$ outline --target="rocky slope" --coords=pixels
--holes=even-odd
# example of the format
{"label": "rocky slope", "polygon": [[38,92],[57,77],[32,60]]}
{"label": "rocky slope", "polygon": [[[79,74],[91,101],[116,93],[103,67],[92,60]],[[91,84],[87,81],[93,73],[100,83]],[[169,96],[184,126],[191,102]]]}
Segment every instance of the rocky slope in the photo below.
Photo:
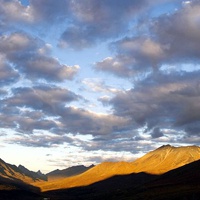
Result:
{"label": "rocky slope", "polygon": [[8,163],[7,163],[1,159],[0,160],[0,177],[5,179],[19,181],[17,180],[22,181],[26,183],[31,183],[37,181],[46,181],[47,179],[48,178],[44,175],[43,174],[31,171],[30,171],[24,167],[25,166],[20,165],[17,167],[16,165],[12,165]]}

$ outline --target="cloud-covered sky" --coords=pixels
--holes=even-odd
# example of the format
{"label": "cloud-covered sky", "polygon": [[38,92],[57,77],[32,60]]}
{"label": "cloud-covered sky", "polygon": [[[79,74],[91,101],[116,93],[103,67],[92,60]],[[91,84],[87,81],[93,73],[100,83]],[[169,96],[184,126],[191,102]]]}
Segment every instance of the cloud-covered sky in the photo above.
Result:
{"label": "cloud-covered sky", "polygon": [[100,0],[8,0],[0,0],[0,144],[1,158],[8,162],[15,164],[22,164],[33,170],[40,169],[45,172],[58,168],[64,168],[74,165],[83,164],[88,165],[106,161],[112,161],[121,160],[130,161],[147,152],[164,144],[179,145],[200,145],[200,44],[200,0],[187,1],[179,0]]}

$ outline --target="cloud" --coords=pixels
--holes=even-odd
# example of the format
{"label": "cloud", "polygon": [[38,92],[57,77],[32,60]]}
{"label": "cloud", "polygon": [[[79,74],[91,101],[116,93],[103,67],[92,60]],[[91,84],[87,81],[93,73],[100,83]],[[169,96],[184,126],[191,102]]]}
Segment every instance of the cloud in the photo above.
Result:
{"label": "cloud", "polygon": [[59,125],[55,118],[60,117],[58,110],[65,109],[65,105],[73,101],[78,101],[81,97],[70,91],[69,90],[56,87],[42,86],[36,86],[31,88],[25,87],[16,88],[12,90],[12,95],[5,97],[1,100],[1,104],[0,108],[1,116],[0,114],[1,124],[0,122],[2,128],[12,128],[19,132],[29,133],[33,133],[34,130],[47,130],[51,131],[53,129],[57,129]]}
{"label": "cloud", "polygon": [[120,90],[113,87],[106,85],[106,83],[104,81],[97,78],[86,78],[84,79],[83,79],[82,83],[87,86],[88,89],[94,92],[107,93],[116,93]]}
{"label": "cloud", "polygon": [[[198,65],[200,54],[199,47],[200,35],[199,30],[200,6],[199,1],[164,0],[143,0],[139,1],[133,0],[89,0],[85,1],[69,0],[30,0],[28,5],[23,5],[17,0],[0,0],[0,87],[0,128],[13,129],[18,136],[14,137],[10,142],[25,146],[38,147],[54,147],[65,144],[77,147],[87,152],[100,150],[118,152],[124,151],[138,154],[142,149],[148,151],[162,143],[190,143],[198,141],[200,113],[199,65]],[[133,85],[131,90],[124,90],[118,80],[108,77],[103,82],[99,79],[89,78],[72,82],[76,78],[83,78],[76,75],[79,71],[83,72],[78,64],[71,66],[61,63],[59,59],[51,55],[55,52],[60,58],[64,55],[51,50],[60,42],[60,47],[67,47],[78,50],[84,49],[100,43],[104,46],[110,43],[110,55],[96,63],[94,69],[101,71],[108,72],[127,79]],[[91,102],[97,100],[107,107],[108,115],[89,111],[87,104],[83,109],[71,105],[82,106],[78,104],[85,99],[72,91],[77,89],[77,83],[81,83],[86,100],[92,97]],[[89,134],[93,138],[87,141],[71,138],[68,134],[85,136]],[[160,12],[165,12],[168,7],[158,10],[159,5],[168,5],[172,6],[169,13],[158,16]],[[92,160],[100,161],[108,159],[98,154],[91,158],[87,157],[88,162]],[[184,63],[196,70],[182,71]],[[75,50],[61,59],[67,60],[69,55],[74,55]],[[71,88],[69,91],[67,80],[71,80]],[[87,74],[83,76],[93,77],[94,74]],[[175,7],[179,2],[183,7]],[[118,90],[111,85],[118,85]],[[83,62],[89,62],[89,57]],[[82,62],[77,55],[78,62]],[[166,69],[173,66],[173,70]]]}
{"label": "cloud", "polygon": [[[187,63],[191,64],[198,63],[200,53],[198,43],[200,40],[199,25],[199,21],[200,5],[198,1],[193,1],[193,2],[186,4],[176,11],[170,14],[165,14],[153,19],[152,18],[150,22],[145,20],[145,31],[138,36],[136,32],[133,37],[125,37],[115,42],[111,45],[116,52],[115,56],[106,58],[102,61],[96,62],[95,67],[96,69],[114,74],[121,77],[131,77],[138,76],[138,74],[150,72],[159,70],[163,65],[170,64],[176,65],[176,70],[181,69],[181,64],[185,64]],[[151,34],[147,34],[147,29],[148,31]]]}
{"label": "cloud", "polygon": [[199,83],[199,71],[194,71],[196,72],[168,73],[160,72],[151,74],[145,79],[137,83],[134,88],[125,92],[118,93],[113,99],[112,98],[109,104],[113,106],[115,115],[122,117],[128,117],[132,118],[131,123],[135,123],[142,127],[143,126],[147,125],[149,130],[154,129],[153,133],[158,130],[154,128],[159,127],[171,129],[187,131],[189,134],[189,130],[194,133],[198,127],[197,123],[200,119],[199,110],[200,112],[199,100],[200,96]]}
{"label": "cloud", "polygon": [[1,100],[1,126],[7,128],[13,128],[20,132],[31,133],[35,130],[41,129],[42,130],[48,130],[57,134],[69,133],[70,132],[76,134],[78,133],[83,134],[99,135],[100,134],[109,134],[113,132],[117,132],[121,131],[126,130],[126,126],[128,122],[128,119],[119,117],[111,114],[99,114],[91,112],[86,110],[68,106],[72,101],[77,101],[81,99],[81,97],[66,89],[59,88],[55,87],[41,86],[33,87],[34,88],[24,87],[16,88],[12,90],[13,95]]}
{"label": "cloud", "polygon": [[40,23],[41,21],[44,22],[49,23],[58,22],[67,18],[70,13],[69,12],[69,5],[70,1],[68,0],[55,1],[53,0],[29,0],[30,4],[29,6],[34,17],[35,22]]}
{"label": "cloud", "polygon": [[158,138],[164,136],[163,132],[159,129],[161,128],[155,127],[152,132],[151,134],[152,138]]}
{"label": "cloud", "polygon": [[74,76],[75,76],[79,69],[79,65],[71,66],[63,65],[56,59],[49,54],[50,49],[48,44],[44,44],[44,42],[36,38],[34,38],[24,33],[18,32],[7,35],[0,36],[0,52],[7,62],[12,64],[16,70],[25,75],[28,79],[33,80],[43,79],[44,80],[52,80],[56,82],[60,82],[66,80],[72,80]]}
{"label": "cloud", "polygon": [[15,0],[14,1],[8,0],[0,0],[1,8],[0,7],[0,12],[1,20],[5,23],[10,22],[8,23],[19,22],[24,22],[29,23],[33,22],[34,18],[34,16],[32,14],[30,7],[24,7],[19,1]]}
{"label": "cloud", "polygon": [[70,13],[69,10],[69,2],[71,1],[63,0],[56,2],[53,0],[29,0],[29,3],[26,5],[22,4],[19,0],[0,0],[1,5],[0,12],[1,19],[3,23],[7,26],[6,23],[11,23],[9,24],[14,25],[16,22],[20,25],[24,24],[27,25],[25,26],[30,25],[34,26],[43,24],[48,25],[52,25],[52,24],[64,19],[66,20]]}
{"label": "cloud", "polygon": [[145,0],[138,1],[128,0],[125,1],[119,0],[118,1],[112,0],[107,1],[105,0],[100,1],[96,0],[90,0],[88,1],[70,1],[70,9],[73,14],[73,18],[72,25],[67,28],[63,33],[61,37],[61,43],[65,43],[65,45],[75,49],[82,49],[90,46],[100,41],[104,41],[110,38],[117,37],[125,31],[128,31],[128,27],[127,25],[133,17],[148,6],[149,2]]}
{"label": "cloud", "polygon": [[17,82],[19,79],[19,74],[14,70],[12,66],[7,63],[5,57],[0,54],[0,84],[1,86],[8,85],[12,83]]}
{"label": "cloud", "polygon": [[110,114],[100,114],[88,111],[87,110],[73,107],[68,107],[59,111],[58,112],[60,116],[61,116],[60,121],[61,122],[63,127],[67,132],[84,134],[99,135],[104,135],[109,134],[113,132],[119,132],[125,130],[126,130],[126,126],[128,122],[128,119],[120,117]]}
{"label": "cloud", "polygon": [[134,73],[130,66],[132,65],[133,59],[132,59],[127,56],[117,55],[119,56],[113,57],[108,57],[104,59],[101,61],[95,63],[95,68],[96,70],[106,72],[111,73],[120,77],[129,77],[133,75],[134,75]]}
{"label": "cloud", "polygon": [[157,19],[152,26],[152,31],[154,31],[160,44],[166,46],[165,53],[166,53],[166,57],[164,61],[168,60],[170,62],[194,62],[195,60],[199,60],[199,56],[200,52],[197,44],[200,40],[199,21],[200,6],[199,1],[194,1],[191,3],[186,5],[181,9],[171,15],[167,16],[162,16]]}
{"label": "cloud", "polygon": [[32,147],[46,147],[44,148],[57,147],[59,145],[66,143],[70,143],[74,141],[69,137],[67,136],[63,136],[44,134],[39,134],[37,135],[32,135],[20,136],[10,139],[7,140],[7,142],[12,143],[19,144],[23,146]]}
{"label": "cloud", "polygon": [[[23,112],[16,108],[17,109],[8,108],[10,109],[4,109],[2,113],[1,111],[0,118],[1,122],[0,123],[1,128],[13,129],[17,133],[29,134],[33,134],[35,130],[50,130],[57,127],[57,122],[52,119],[48,119],[47,116],[44,116],[43,113],[34,111],[24,112]],[[5,112],[8,111],[8,113]]]}
{"label": "cloud", "polygon": [[63,106],[67,103],[71,102],[72,101],[76,101],[81,97],[66,89],[58,88],[59,87],[40,86],[36,86],[32,88],[26,87],[22,87],[14,89],[13,90],[13,96],[10,97],[4,100],[4,101],[8,106],[13,107],[22,107],[31,108],[37,110],[41,110],[45,113],[47,113],[51,114],[56,113],[57,106],[58,107]]}
{"label": "cloud", "polygon": [[0,97],[7,95],[7,91],[2,89],[0,89]]}

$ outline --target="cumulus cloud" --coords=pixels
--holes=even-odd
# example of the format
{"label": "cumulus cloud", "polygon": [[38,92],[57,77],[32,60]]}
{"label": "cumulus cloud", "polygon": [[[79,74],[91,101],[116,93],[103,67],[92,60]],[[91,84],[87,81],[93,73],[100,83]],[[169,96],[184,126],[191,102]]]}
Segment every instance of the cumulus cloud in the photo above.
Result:
{"label": "cumulus cloud", "polygon": [[9,97],[3,101],[8,105],[6,106],[14,107],[18,106],[19,107],[24,107],[31,108],[37,110],[41,110],[44,112],[52,114],[52,113],[56,112],[57,107],[63,106],[69,102],[78,100],[81,97],[66,89],[59,88],[55,87],[41,86],[37,86],[39,87],[28,88],[30,87],[24,87],[13,89],[13,96]]}
{"label": "cumulus cloud", "polygon": [[8,0],[0,0],[1,8],[0,7],[0,11],[1,21],[2,19],[3,23],[10,22],[8,23],[19,22],[23,22],[32,23],[34,19],[34,17],[31,11],[30,7],[25,7],[19,2],[21,1],[15,0],[14,1]]}
{"label": "cumulus cloud", "polygon": [[171,15],[167,16],[162,16],[157,19],[152,26],[153,31],[154,30],[158,40],[160,44],[166,46],[165,50],[166,54],[165,62],[167,62],[166,59],[172,62],[179,62],[199,60],[199,48],[197,44],[200,40],[199,31],[200,5],[198,1],[194,1],[193,3],[188,4],[178,11]]}
{"label": "cumulus cloud", "polygon": [[105,134],[109,134],[113,132],[118,132],[126,130],[129,119],[120,117],[110,114],[100,114],[88,111],[88,110],[72,107],[66,107],[66,108],[59,111],[58,112],[61,117],[60,120],[64,129],[69,132],[76,133],[85,134],[98,135]]}
{"label": "cumulus cloud", "polygon": [[13,95],[1,100],[1,126],[5,128],[13,128],[20,132],[31,133],[35,130],[41,129],[46,130],[59,134],[63,134],[64,132],[78,134],[76,133],[96,135],[101,134],[109,134],[113,132],[118,132],[123,131],[127,129],[126,125],[127,125],[129,119],[120,117],[110,114],[101,114],[90,112],[90,111],[73,107],[69,107],[68,104],[73,101],[78,101],[81,97],[66,89],[57,88],[57,87],[38,86],[33,88],[25,87],[17,88],[12,90]]}
{"label": "cumulus cloud", "polygon": [[[199,143],[198,136],[200,129],[200,103],[199,61],[200,53],[199,48],[200,34],[199,30],[200,8],[199,1],[163,0],[143,0],[139,1],[133,0],[89,0],[85,1],[71,0],[30,0],[28,5],[21,4],[19,0],[0,0],[0,87],[0,127],[15,130],[18,135],[9,141],[23,146],[40,147],[48,147],[62,145],[66,143],[81,148],[85,151],[95,151],[101,149],[118,152],[123,151],[135,153],[139,153],[142,148],[147,151],[162,143],[175,143],[179,141],[185,143]],[[111,54],[98,62],[94,66],[96,70],[112,73],[120,77],[127,78],[133,86],[131,90],[116,89],[106,82],[116,84],[116,80],[106,76],[105,82],[98,78],[90,78],[96,75],[92,72],[87,74],[77,65],[62,64],[58,58],[67,59],[68,54],[60,54],[57,59],[52,54],[58,55],[62,50],[52,51],[56,44],[61,43],[55,48],[66,47],[79,50],[107,41],[103,45],[110,44]],[[74,92],[79,88],[83,88],[82,93],[86,92],[86,100],[88,92],[95,92],[94,97],[109,109],[109,114],[103,114],[89,111],[87,104],[83,109],[79,107],[83,97]],[[174,10],[159,16],[159,12],[157,5],[170,2]],[[67,133],[75,135],[90,135],[92,139],[85,141],[72,138]],[[183,64],[192,64],[196,70],[181,71]],[[98,155],[90,159],[101,161],[105,159]],[[173,65],[174,69],[169,72],[164,68]],[[173,7],[178,1],[183,7]],[[76,76],[79,71],[84,72],[80,76]],[[83,62],[90,62],[88,56]],[[78,56],[74,59],[81,63]],[[83,80],[76,80],[86,75]],[[69,51],[71,56],[75,51]],[[71,80],[68,86],[67,80]],[[50,134],[45,134],[46,130]],[[83,84],[77,87],[79,83]]]}
{"label": "cumulus cloud", "polygon": [[95,64],[95,69],[99,71],[102,71],[114,74],[120,77],[129,77],[134,75],[135,74],[131,68],[131,66],[134,61],[133,59],[127,56],[117,55],[119,56],[113,57],[108,57],[100,61]]}
{"label": "cumulus cloud", "polygon": [[36,86],[31,88],[25,87],[16,88],[12,90],[12,95],[2,98],[0,108],[1,128],[12,128],[19,132],[32,133],[36,130],[47,130],[51,131],[53,129],[57,129],[60,123],[54,119],[59,117],[59,110],[65,109],[65,105],[73,101],[78,101],[81,97],[70,91],[69,90],[56,87],[42,86]]}
{"label": "cumulus cloud", "polygon": [[79,66],[75,65],[76,66],[69,66],[61,64],[58,60],[53,57],[48,53],[49,45],[36,38],[34,38],[24,33],[16,32],[8,35],[4,35],[0,37],[0,53],[5,59],[9,63],[11,63],[14,68],[25,75],[28,79],[33,80],[40,79],[49,80],[53,81],[58,82],[66,80],[71,80],[79,70]]}
{"label": "cumulus cloud", "polygon": [[187,73],[188,72],[177,73],[166,73],[160,72],[150,75],[145,79],[137,84],[134,88],[125,92],[119,93],[109,102],[113,106],[116,115],[123,117],[124,116],[129,116],[132,120],[132,122],[135,122],[141,126],[147,125],[148,129],[154,129],[153,134],[159,133],[159,129],[155,128],[158,126],[165,128],[179,130],[183,130],[187,131],[190,130],[190,132],[197,130],[198,126],[197,123],[200,119],[199,110],[199,99],[200,95],[199,91],[199,71]]}
{"label": "cumulus cloud", "polygon": [[58,1],[50,0],[30,0],[30,6],[29,6],[31,10],[32,16],[34,16],[34,18],[35,22],[40,23],[41,21],[44,22],[48,23],[57,22],[59,21],[67,18],[69,14],[69,2],[71,1],[65,0]]}
{"label": "cumulus cloud", "polygon": [[[188,3],[180,9],[170,14],[166,14],[153,19],[150,23],[146,23],[146,26],[150,34],[146,34],[145,32],[139,36],[130,37],[126,37],[118,41],[113,43],[112,46],[116,51],[116,55],[111,58],[106,58],[103,60],[96,63],[95,66],[96,69],[115,74],[115,75],[123,77],[132,77],[142,72],[153,71],[160,69],[163,65],[168,64],[176,64],[189,63],[198,63],[199,59],[199,49],[198,42],[200,39],[199,34],[199,17],[200,5],[198,1],[193,1],[195,2]],[[182,68],[177,66],[177,70]]]}
{"label": "cumulus cloud", "polygon": [[0,85],[2,86],[17,82],[18,81],[20,76],[19,75],[17,71],[13,69],[13,68],[10,64],[6,62],[6,60],[4,56],[0,55]]}
{"label": "cumulus cloud", "polygon": [[76,49],[80,49],[91,46],[97,42],[102,40],[106,40],[112,37],[118,37],[124,30],[128,30],[127,21],[131,19],[142,10],[148,6],[149,1],[144,0],[140,1],[130,0],[123,1],[121,0],[117,1],[111,0],[108,1],[104,0],[100,1],[96,0],[90,0],[88,1],[70,1],[70,8],[74,18],[73,25],[69,26],[61,36],[61,42],[70,47]]}

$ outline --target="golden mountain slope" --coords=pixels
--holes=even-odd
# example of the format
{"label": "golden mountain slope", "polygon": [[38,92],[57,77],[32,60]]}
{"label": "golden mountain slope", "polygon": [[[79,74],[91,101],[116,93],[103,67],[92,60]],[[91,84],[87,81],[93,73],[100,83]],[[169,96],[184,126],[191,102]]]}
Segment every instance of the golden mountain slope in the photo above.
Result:
{"label": "golden mountain slope", "polygon": [[194,161],[200,159],[200,147],[195,146],[183,147],[173,147],[168,144],[148,153],[142,157],[130,163],[126,162],[108,162],[102,163],[96,166],[82,174],[68,178],[47,182],[35,183],[40,187],[42,191],[52,190],[64,188],[68,188],[80,186],[85,186],[108,178],[115,175],[121,175],[133,173],[144,172],[155,174],[160,174],[171,170],[177,168],[186,164]]}
{"label": "golden mountain slope", "polygon": [[177,147],[169,146],[171,145],[166,145],[148,153],[142,157],[138,159],[133,162],[134,168],[134,172],[141,172],[141,171],[154,174],[161,174],[171,170],[182,166],[192,162],[200,159],[200,147],[196,146]]}
{"label": "golden mountain slope", "polygon": [[106,179],[115,175],[119,175],[128,174],[132,173],[133,169],[133,167],[132,163],[122,162],[105,162],[98,165],[79,175],[67,178],[55,180],[54,181],[42,182],[34,184],[36,186],[40,187],[42,191],[53,190],[53,189],[68,188],[82,186],[90,185],[90,184]]}

